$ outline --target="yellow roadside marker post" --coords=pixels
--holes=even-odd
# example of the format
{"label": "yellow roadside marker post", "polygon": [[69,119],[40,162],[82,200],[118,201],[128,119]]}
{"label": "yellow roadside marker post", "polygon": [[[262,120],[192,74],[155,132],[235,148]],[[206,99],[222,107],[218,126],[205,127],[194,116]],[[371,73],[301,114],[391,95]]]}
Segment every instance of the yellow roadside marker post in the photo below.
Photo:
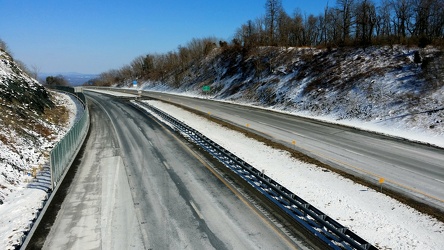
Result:
{"label": "yellow roadside marker post", "polygon": [[379,182],[381,189],[381,193],[382,191],[382,186],[385,181],[385,179],[381,177],[379,180]]}

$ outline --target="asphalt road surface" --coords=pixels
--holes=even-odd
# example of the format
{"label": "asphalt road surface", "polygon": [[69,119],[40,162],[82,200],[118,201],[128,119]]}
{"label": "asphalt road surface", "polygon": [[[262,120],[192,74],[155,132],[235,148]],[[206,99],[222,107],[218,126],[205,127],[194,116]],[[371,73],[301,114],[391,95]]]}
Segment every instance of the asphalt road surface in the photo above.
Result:
{"label": "asphalt road surface", "polygon": [[167,129],[160,125],[147,115],[131,107],[128,103],[109,96],[88,92],[91,115],[91,130],[81,162],[68,194],[45,242],[44,249],[295,249],[306,248],[303,243],[296,243],[288,238],[268,220],[226,186],[208,170],[208,163],[197,155]]}
{"label": "asphalt road surface", "polygon": [[354,129],[299,117],[287,115],[256,108],[214,101],[154,92],[143,92],[143,95],[180,104],[207,113],[234,124],[246,127],[253,131],[297,149],[321,161],[378,184],[380,179],[384,178],[384,185],[389,185],[393,188],[412,197],[444,210],[444,149],[442,149]]}

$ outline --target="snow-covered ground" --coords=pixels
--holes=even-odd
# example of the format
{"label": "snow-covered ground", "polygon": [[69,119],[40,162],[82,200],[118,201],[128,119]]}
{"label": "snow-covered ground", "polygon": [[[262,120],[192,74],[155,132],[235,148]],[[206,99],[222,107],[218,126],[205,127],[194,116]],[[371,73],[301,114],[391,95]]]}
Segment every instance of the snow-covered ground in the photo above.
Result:
{"label": "snow-covered ground", "polygon": [[[59,129],[57,137],[50,141],[43,137],[39,139],[43,143],[40,149],[32,148],[26,140],[22,140],[17,136],[13,149],[4,144],[0,144],[0,158],[4,159],[8,159],[13,162],[22,169],[27,169],[27,171],[16,171],[10,165],[3,162],[0,163],[0,169],[2,172],[2,178],[0,178],[0,186],[6,187],[1,190],[5,198],[0,206],[0,249],[15,249],[14,245],[19,245],[25,232],[30,230],[31,225],[31,221],[35,219],[37,215],[37,210],[43,208],[43,202],[47,195],[46,191],[50,185],[48,179],[49,153],[48,149],[52,147],[57,140],[58,142],[74,123],[79,116],[78,110],[82,110],[81,104],[69,95],[56,93],[52,93],[54,97],[53,101],[58,105],[63,105],[68,109],[69,115],[69,122]],[[37,173],[37,178],[32,177],[33,167]]]}
{"label": "snow-covered ground", "polygon": [[[38,211],[42,207],[50,182],[49,167],[49,156],[51,148],[62,138],[73,124],[77,118],[78,103],[73,101],[73,97],[56,93],[50,93],[36,80],[23,71],[9,54],[0,48],[0,180],[0,249],[15,249],[14,245],[20,244],[24,232],[28,231],[31,225],[31,221],[35,219]],[[67,110],[63,109],[63,105]]]}
{"label": "snow-covered ground", "polygon": [[[379,193],[345,179],[331,172],[324,172],[316,166],[299,162],[291,158],[288,153],[272,149],[258,142],[245,137],[239,133],[228,130],[195,115],[172,106],[160,102],[150,101],[150,103],[184,121],[259,169],[264,169],[268,175],[286,187],[366,239],[380,249],[441,249],[444,244],[444,224],[438,221]],[[35,211],[42,206],[42,201],[46,194],[43,190],[32,188],[28,188],[27,184],[32,178],[27,173],[14,177],[20,183],[13,192],[9,193],[0,209],[0,249],[13,249],[12,245],[16,244],[30,225],[30,221],[34,218]],[[340,123],[392,135],[444,146],[442,135],[432,135],[420,130],[413,138],[411,132],[403,127],[391,124],[374,122],[376,127],[370,126],[368,122],[347,120],[341,120]],[[64,102],[70,111],[71,122],[70,127],[74,123],[75,115],[77,108],[69,96],[60,95],[57,102]],[[335,118],[324,117],[323,120],[339,123]],[[299,112],[298,115],[311,115]]]}
{"label": "snow-covered ground", "polygon": [[312,204],[380,249],[441,249],[444,245],[444,223],[440,222],[380,193],[346,179],[334,173],[324,171],[316,166],[300,162],[290,157],[289,153],[274,149],[234,131],[229,130],[198,116],[171,105],[156,101],[146,101],[150,104],[166,112],[191,126],[257,168],[265,170],[266,174],[293,192]]}

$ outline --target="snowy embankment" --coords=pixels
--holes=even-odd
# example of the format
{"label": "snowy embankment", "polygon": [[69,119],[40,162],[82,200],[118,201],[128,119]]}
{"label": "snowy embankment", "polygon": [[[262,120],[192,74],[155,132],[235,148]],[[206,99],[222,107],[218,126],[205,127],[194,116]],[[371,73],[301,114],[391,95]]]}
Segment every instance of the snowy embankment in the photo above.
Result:
{"label": "snowy embankment", "polygon": [[[79,110],[81,110],[80,103],[71,96],[64,94],[52,93],[56,105],[65,106],[69,113],[69,122],[62,127],[55,127],[51,129],[57,130],[58,134],[50,140],[44,137],[38,138],[41,143],[40,148],[35,148],[26,139],[16,136],[13,147],[4,144],[0,144],[0,158],[9,160],[9,162],[14,162],[15,169],[9,164],[4,162],[0,162],[1,177],[0,179],[1,193],[4,197],[3,204],[0,205],[0,249],[15,249],[14,245],[18,245],[25,233],[30,229],[32,222],[36,218],[38,210],[43,207],[43,202],[47,196],[47,191],[50,185],[49,160],[49,149],[53,147],[56,141],[60,140],[72,126],[78,118]],[[17,171],[17,167],[21,169],[27,169],[27,171]]]}
{"label": "snowy embankment", "polygon": [[[263,48],[249,54],[240,54],[228,61],[223,52],[213,54],[203,61],[192,66],[185,76],[183,83],[179,86],[170,82],[142,82],[141,89],[149,91],[158,91],[231,102],[238,104],[251,105],[340,124],[423,142],[444,147],[444,68],[442,64],[443,56],[440,49],[431,47],[425,49],[397,45],[393,46],[377,46],[363,49],[346,48],[329,50],[310,48]],[[261,70],[255,66],[264,61],[273,61]],[[415,53],[422,55],[422,64],[415,63]],[[210,87],[211,92],[203,92],[202,86]]]}
{"label": "snowy embankment", "polygon": [[146,101],[151,105],[155,106],[191,126],[258,169],[264,170],[266,174],[287,188],[376,246],[381,249],[441,249],[444,244],[444,223],[440,222],[380,193],[346,179],[336,174],[322,169],[314,165],[303,163],[292,158],[289,153],[274,149],[234,131],[229,130],[196,115],[171,105],[156,101]]}
{"label": "snowy embankment", "polygon": [[[285,111],[281,109],[283,107],[263,107],[253,103],[241,101],[232,101],[212,99],[214,101],[229,103],[273,111],[307,118],[344,126],[356,128],[362,130],[381,134],[392,137],[397,137],[416,142],[432,145],[439,147],[444,148],[444,131],[440,130],[428,130],[423,128],[428,124],[435,119],[427,114],[418,114],[419,117],[415,119],[415,123],[410,123],[408,124],[402,121],[403,116],[398,117],[400,119],[394,118],[383,120],[378,119],[369,121],[355,118],[343,119],[339,120],[338,117],[332,114],[329,115],[317,116],[308,111],[299,111],[295,109],[293,110],[286,108]],[[148,91],[185,96],[194,98],[207,99],[212,97],[204,97],[196,92],[176,92],[165,87],[158,87],[156,88],[147,88],[146,91]],[[440,94],[444,97],[444,86],[440,92],[436,94]]]}

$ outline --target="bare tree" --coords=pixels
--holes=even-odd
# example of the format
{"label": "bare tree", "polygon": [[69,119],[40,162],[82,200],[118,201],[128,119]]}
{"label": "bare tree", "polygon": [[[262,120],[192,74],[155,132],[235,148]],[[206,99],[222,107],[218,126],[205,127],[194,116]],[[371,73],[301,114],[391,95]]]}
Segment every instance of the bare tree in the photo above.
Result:
{"label": "bare tree", "polygon": [[371,44],[372,37],[374,32],[374,28],[376,24],[376,12],[374,3],[370,0],[360,0],[357,4],[355,9],[356,23],[356,37],[360,44],[366,46]]}
{"label": "bare tree", "polygon": [[46,77],[46,85],[51,86],[69,86],[69,84],[67,80],[61,75],[56,75],[58,76],[50,76]]}
{"label": "bare tree", "polygon": [[32,65],[31,68],[30,72],[31,72],[30,76],[35,79],[38,80],[38,76],[40,72],[40,68],[36,65]]}
{"label": "bare tree", "polygon": [[335,8],[326,8],[325,11],[323,18],[323,22],[320,27],[322,28],[323,37],[323,41],[325,45],[329,44],[330,45],[334,44],[335,45],[341,44],[342,39],[341,24],[342,20],[340,17],[339,10]]}
{"label": "bare tree", "polygon": [[337,0],[337,8],[339,12],[338,13],[340,16],[341,21],[340,25],[341,33],[341,39],[340,44],[345,44],[349,38],[350,34],[350,30],[352,26],[353,10],[354,4],[354,0]]}
{"label": "bare tree", "polygon": [[278,20],[282,10],[283,10],[281,0],[267,0],[265,6],[266,11],[265,20],[265,24],[266,30],[268,34],[268,44],[271,45],[275,45],[276,35],[278,27]]}
{"label": "bare tree", "polygon": [[4,42],[1,38],[0,40],[0,49],[2,49],[6,52],[8,52],[8,47],[6,43],[7,42]]}
{"label": "bare tree", "polygon": [[306,33],[304,27],[304,20],[302,15],[299,10],[295,10],[292,20],[290,20],[291,24],[289,34],[289,44],[292,46],[300,46],[304,45]]}
{"label": "bare tree", "polygon": [[431,9],[431,17],[429,21],[430,28],[429,31],[432,37],[435,38],[440,39],[444,39],[444,0],[435,0],[433,5]]}
{"label": "bare tree", "polygon": [[257,32],[254,25],[253,21],[249,20],[248,20],[246,24],[243,25],[236,31],[235,38],[236,39],[241,42],[242,45],[246,47],[257,46],[258,44],[255,38],[257,36]]}
{"label": "bare tree", "polygon": [[139,56],[134,59],[133,60],[130,64],[131,69],[133,73],[132,73],[134,78],[137,79],[141,79],[144,74],[144,70],[145,58],[144,56]]}
{"label": "bare tree", "polygon": [[304,27],[305,33],[305,46],[314,46],[318,44],[319,42],[320,35],[319,20],[316,16],[312,15],[309,15],[307,19],[306,17],[305,24],[305,29]]}
{"label": "bare tree", "polygon": [[255,19],[255,25],[257,33],[257,44],[260,46],[266,45],[267,43],[266,24],[265,17],[262,17]]}
{"label": "bare tree", "polygon": [[[418,46],[423,47],[432,42],[433,38],[438,37],[442,34],[442,31],[444,24],[443,20],[444,18],[442,15],[444,14],[442,9],[444,5],[442,0],[413,0],[413,7],[414,17],[415,23],[413,31],[414,36],[418,39]],[[437,35],[436,30],[438,33]]]}
{"label": "bare tree", "polygon": [[377,10],[376,31],[376,35],[381,41],[386,42],[391,42],[390,38],[392,35],[391,14],[391,6],[389,0],[381,0],[381,4]]}
{"label": "bare tree", "polygon": [[249,20],[246,24],[242,25],[236,32],[234,39],[240,43],[240,45],[242,45],[249,48],[251,47],[267,45],[266,40],[267,35],[265,34],[264,27],[264,18],[257,18],[257,19],[253,21]]}
{"label": "bare tree", "polygon": [[393,9],[395,13],[395,22],[394,22],[396,34],[398,38],[398,42],[401,43],[405,41],[411,17],[412,17],[412,9],[411,0],[390,0],[393,7]]}
{"label": "bare tree", "polygon": [[188,50],[189,48],[190,55],[192,60],[198,60],[205,56],[215,47],[216,47],[217,39],[213,37],[209,37],[200,39],[193,38],[187,45]]}
{"label": "bare tree", "polygon": [[277,27],[277,44],[280,46],[289,46],[290,44],[290,35],[292,28],[292,20],[288,14],[285,11],[281,10],[279,16],[278,14]]}

